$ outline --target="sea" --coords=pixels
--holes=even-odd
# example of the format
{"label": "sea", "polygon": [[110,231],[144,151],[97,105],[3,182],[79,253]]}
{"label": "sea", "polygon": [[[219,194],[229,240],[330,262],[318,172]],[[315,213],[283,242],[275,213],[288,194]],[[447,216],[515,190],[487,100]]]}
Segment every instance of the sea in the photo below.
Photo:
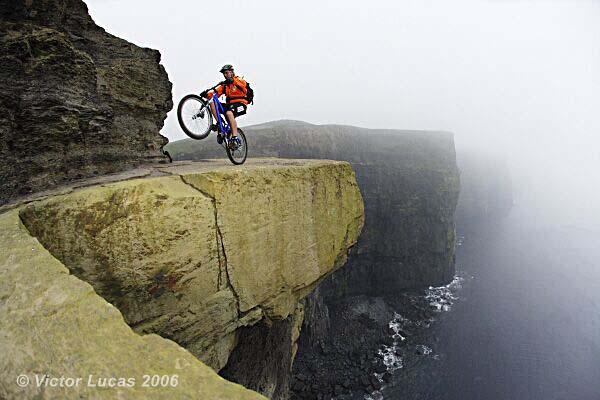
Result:
{"label": "sea", "polygon": [[470,228],[471,232],[458,232],[456,267],[457,273],[449,285],[408,293],[387,300],[397,303],[397,313],[389,325],[394,344],[381,347],[377,355],[387,365],[388,373],[379,375],[383,388],[363,397],[372,400],[389,399],[506,400],[600,400],[600,231],[584,226],[545,222],[537,218],[529,218],[527,208],[516,205],[507,217]]}

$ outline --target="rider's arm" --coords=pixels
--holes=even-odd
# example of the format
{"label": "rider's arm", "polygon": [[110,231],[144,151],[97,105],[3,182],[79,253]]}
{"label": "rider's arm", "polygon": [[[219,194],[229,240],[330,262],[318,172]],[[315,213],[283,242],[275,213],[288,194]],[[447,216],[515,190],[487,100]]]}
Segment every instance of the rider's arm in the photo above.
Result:
{"label": "rider's arm", "polygon": [[218,85],[214,90],[210,90],[207,94],[207,96],[210,100],[215,92],[217,93],[217,96],[221,96],[223,93],[223,85]]}

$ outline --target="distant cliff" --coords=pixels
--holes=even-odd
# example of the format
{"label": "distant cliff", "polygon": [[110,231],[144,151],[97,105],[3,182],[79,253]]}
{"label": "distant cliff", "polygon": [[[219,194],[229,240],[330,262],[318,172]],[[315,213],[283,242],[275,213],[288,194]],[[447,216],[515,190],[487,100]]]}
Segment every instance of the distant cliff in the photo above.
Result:
{"label": "distant cliff", "polygon": [[[217,162],[180,164],[151,167],[147,177],[65,190],[0,214],[0,366],[0,398],[153,398],[176,399],[257,399],[261,396],[224,380],[194,356],[231,379],[272,398],[287,399],[289,375],[303,319],[302,299],[323,279],[343,265],[362,228],[364,220],[363,202],[350,164],[341,162],[306,160],[252,160],[240,168]],[[33,377],[35,373],[47,373],[53,376],[97,376],[136,377],[139,385],[112,389],[18,386],[14,383],[20,373]],[[145,389],[141,386],[142,374],[179,375],[177,386]]]}
{"label": "distant cliff", "polygon": [[[280,121],[244,128],[249,142],[249,157],[272,156],[290,158],[310,158],[344,160],[352,164],[365,202],[366,224],[355,252],[347,266],[333,277],[337,282],[321,292],[325,296],[340,298],[354,294],[380,294],[405,288],[438,285],[450,281],[454,273],[454,215],[459,189],[459,179],[452,134],[443,132],[384,130],[373,130],[349,126],[327,125],[316,125],[295,121]],[[175,159],[223,158],[222,149],[215,144],[213,136],[203,141],[185,140],[171,143],[166,147]]]}
{"label": "distant cliff", "polygon": [[79,178],[123,170],[141,163],[164,160],[161,150],[168,140],[159,134],[167,113],[172,107],[171,86],[164,68],[160,63],[160,53],[155,50],[139,47],[104,31],[93,22],[82,0],[0,0],[0,157],[3,161],[0,165],[0,205],[19,195],[28,194]]}

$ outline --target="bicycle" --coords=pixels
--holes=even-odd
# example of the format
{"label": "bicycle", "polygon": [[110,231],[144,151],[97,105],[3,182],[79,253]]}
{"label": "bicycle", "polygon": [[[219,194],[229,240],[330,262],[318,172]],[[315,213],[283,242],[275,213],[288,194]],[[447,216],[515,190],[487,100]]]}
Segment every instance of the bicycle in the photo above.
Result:
{"label": "bicycle", "polygon": [[214,102],[216,110],[217,122],[217,143],[225,148],[228,157],[233,164],[238,165],[245,163],[247,155],[247,141],[242,129],[238,128],[238,133],[237,140],[231,139],[231,129],[224,116],[224,109],[217,96],[213,95],[211,99],[206,99],[198,95],[190,94],[183,97],[179,103],[177,111],[178,121],[184,133],[191,138],[198,140],[205,139],[210,134],[213,123],[213,116],[210,107],[210,103]]}

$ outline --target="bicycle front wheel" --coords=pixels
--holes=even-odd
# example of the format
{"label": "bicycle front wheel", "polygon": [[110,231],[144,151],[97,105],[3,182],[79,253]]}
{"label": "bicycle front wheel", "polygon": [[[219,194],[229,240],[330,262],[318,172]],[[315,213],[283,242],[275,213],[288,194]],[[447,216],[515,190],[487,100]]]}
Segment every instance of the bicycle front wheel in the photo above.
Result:
{"label": "bicycle front wheel", "polygon": [[191,94],[182,98],[178,105],[177,114],[179,123],[183,131],[191,138],[200,140],[206,138],[209,134],[211,129],[213,117],[208,103],[199,96]]}
{"label": "bicycle front wheel", "polygon": [[246,159],[247,155],[247,143],[245,135],[242,130],[238,128],[238,136],[241,142],[233,148],[229,146],[226,147],[226,150],[228,157],[233,164],[239,165],[244,163]]}

